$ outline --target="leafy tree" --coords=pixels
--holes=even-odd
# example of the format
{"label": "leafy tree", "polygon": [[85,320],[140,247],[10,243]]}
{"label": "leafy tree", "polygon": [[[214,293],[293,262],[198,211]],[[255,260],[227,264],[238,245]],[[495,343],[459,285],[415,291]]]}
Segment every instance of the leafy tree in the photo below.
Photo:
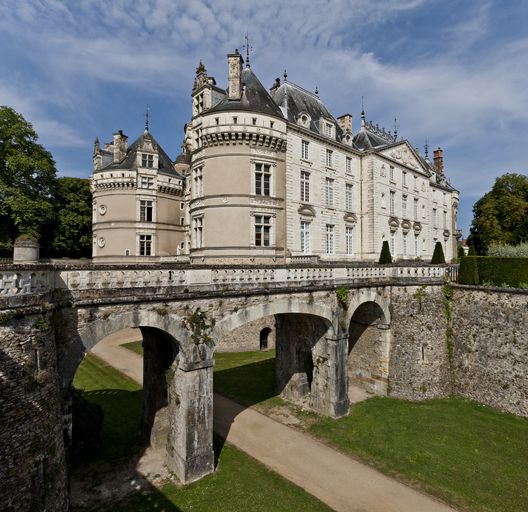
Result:
{"label": "leafy tree", "polygon": [[59,257],[64,256],[75,258],[80,257],[91,257],[92,239],[92,198],[88,179],[68,177],[61,177],[57,182],[56,205],[57,216],[52,245],[54,255]]}
{"label": "leafy tree", "polygon": [[55,195],[56,177],[55,163],[50,153],[37,142],[38,137],[31,124],[11,108],[0,105],[0,253],[10,255],[14,239],[21,233],[27,233],[42,241],[42,236],[54,217],[53,200]]}
{"label": "leafy tree", "polygon": [[389,246],[388,241],[383,241],[382,245],[382,249],[380,254],[379,263],[381,264],[385,264],[392,263],[392,257],[391,255]]}
{"label": "leafy tree", "polygon": [[468,240],[470,244],[475,246],[476,254],[485,255],[488,247],[491,243],[515,245],[528,240],[528,176],[510,173],[497,178],[491,190],[475,203],[473,210],[474,216]]}
{"label": "leafy tree", "polygon": [[431,262],[433,264],[445,264],[445,258],[442,245],[441,242],[437,241],[435,245],[435,246]]}

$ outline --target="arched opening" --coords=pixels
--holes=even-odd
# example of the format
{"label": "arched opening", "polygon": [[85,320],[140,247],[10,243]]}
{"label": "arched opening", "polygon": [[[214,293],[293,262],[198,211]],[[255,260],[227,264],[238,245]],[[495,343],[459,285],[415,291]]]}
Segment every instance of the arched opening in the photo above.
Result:
{"label": "arched opening", "polygon": [[272,331],[270,327],[266,327],[262,329],[261,329],[259,337],[259,347],[261,351],[269,350],[268,349],[268,340],[269,336]]}
{"label": "arched opening", "polygon": [[364,399],[373,394],[386,396],[388,383],[389,337],[389,331],[385,315],[381,307],[375,302],[369,301],[363,303],[354,311],[349,326],[348,357],[347,364],[349,401],[353,403]]}

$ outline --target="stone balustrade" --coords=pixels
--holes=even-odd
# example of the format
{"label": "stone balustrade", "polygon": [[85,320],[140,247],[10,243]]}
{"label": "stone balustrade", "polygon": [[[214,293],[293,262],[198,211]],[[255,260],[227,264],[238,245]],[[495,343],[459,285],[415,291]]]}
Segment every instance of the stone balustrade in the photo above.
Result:
{"label": "stone balustrade", "polygon": [[289,287],[308,283],[312,286],[331,283],[339,285],[398,281],[419,282],[425,280],[443,281],[447,267],[426,265],[392,266],[357,265],[309,266],[294,266],[244,267],[230,266],[203,268],[170,266],[97,268],[93,267],[62,268],[53,266],[46,268],[42,266],[38,269],[29,269],[12,265],[0,271],[0,297],[46,293],[55,290],[67,290],[74,291],[114,289],[180,287],[200,289],[210,287],[223,289],[245,285],[269,287]]}

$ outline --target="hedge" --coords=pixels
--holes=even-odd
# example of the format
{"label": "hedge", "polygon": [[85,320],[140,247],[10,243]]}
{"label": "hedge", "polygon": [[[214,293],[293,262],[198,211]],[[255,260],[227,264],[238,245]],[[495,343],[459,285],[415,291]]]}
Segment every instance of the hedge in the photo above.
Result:
{"label": "hedge", "polygon": [[487,283],[499,286],[504,284],[511,287],[518,287],[522,283],[528,283],[528,258],[512,258],[479,256],[468,256],[461,259],[458,277],[459,284],[482,284]]}

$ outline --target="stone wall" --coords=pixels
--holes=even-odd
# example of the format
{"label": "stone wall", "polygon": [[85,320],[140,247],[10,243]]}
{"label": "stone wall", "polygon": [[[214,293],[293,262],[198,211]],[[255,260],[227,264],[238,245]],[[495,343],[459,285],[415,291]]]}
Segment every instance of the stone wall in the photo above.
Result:
{"label": "stone wall", "polygon": [[61,512],[68,510],[68,490],[66,460],[63,437],[63,415],[57,366],[54,326],[54,307],[45,301],[40,305],[24,305],[19,303],[17,308],[3,309],[7,304],[4,298],[0,303],[0,404],[1,418],[0,441],[0,508],[6,512],[47,510]]}
{"label": "stone wall", "polygon": [[528,417],[528,290],[516,290],[456,286],[453,290],[453,351],[454,389],[455,393],[502,410]]}
{"label": "stone wall", "polygon": [[[275,349],[275,319],[272,315],[248,323],[232,331],[227,335],[221,339],[216,348],[216,352],[258,351],[263,350]],[[267,340],[267,347],[261,347],[261,334],[264,329],[262,336]],[[268,332],[267,336],[264,335]]]}

